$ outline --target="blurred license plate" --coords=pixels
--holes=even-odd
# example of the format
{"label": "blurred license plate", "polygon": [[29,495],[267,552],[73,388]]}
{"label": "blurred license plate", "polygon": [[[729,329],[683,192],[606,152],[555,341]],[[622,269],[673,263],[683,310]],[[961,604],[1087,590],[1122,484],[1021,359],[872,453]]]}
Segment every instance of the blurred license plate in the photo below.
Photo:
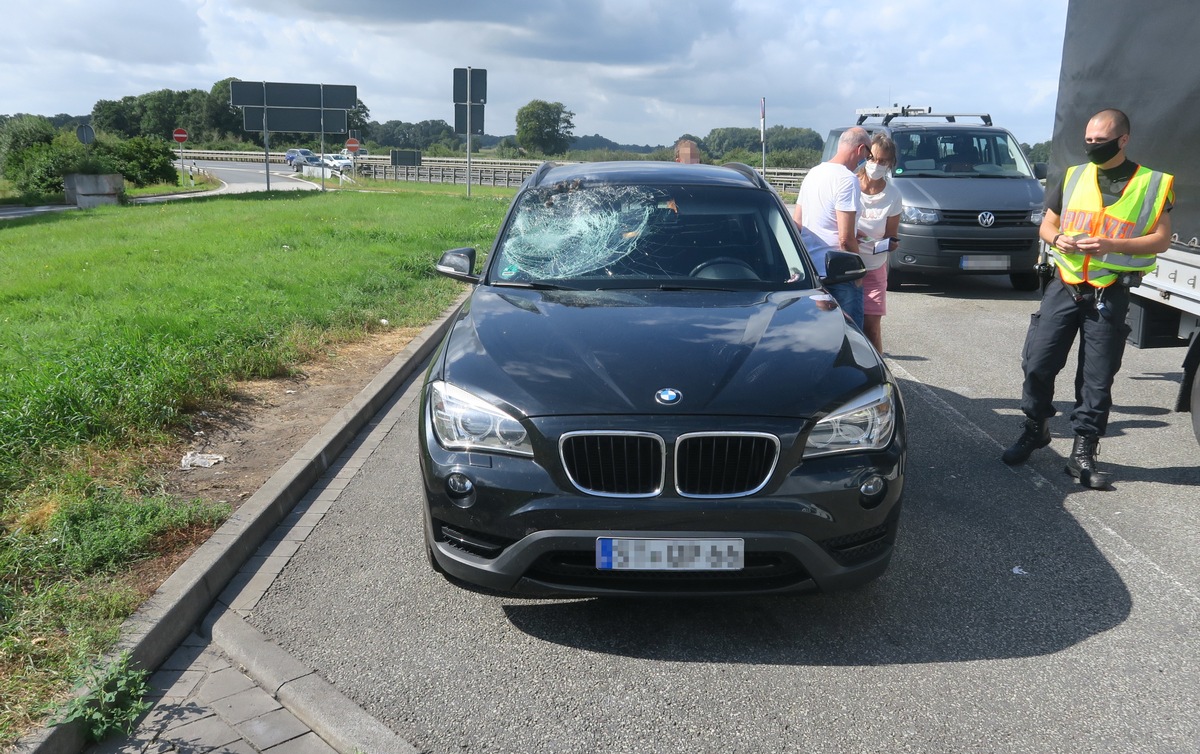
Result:
{"label": "blurred license plate", "polygon": [[966,270],[1010,270],[1010,257],[1006,255],[1002,256],[990,255],[965,255],[961,257],[961,269]]}
{"label": "blurred license plate", "polygon": [[741,570],[744,566],[744,540],[739,538],[725,539],[694,538],[688,539],[609,538],[605,537],[596,539],[596,565],[599,570]]}

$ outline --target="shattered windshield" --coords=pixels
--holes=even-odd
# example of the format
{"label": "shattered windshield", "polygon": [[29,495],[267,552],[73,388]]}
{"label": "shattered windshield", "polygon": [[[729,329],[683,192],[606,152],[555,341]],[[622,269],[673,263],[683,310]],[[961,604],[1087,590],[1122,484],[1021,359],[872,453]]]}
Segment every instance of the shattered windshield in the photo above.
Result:
{"label": "shattered windshield", "polygon": [[896,177],[965,177],[1000,178],[1032,178],[1033,173],[1019,146],[1007,132],[999,129],[968,130],[964,129],[916,129],[909,131],[897,129],[893,131],[897,152],[897,165],[893,172]]}
{"label": "shattered windshield", "polygon": [[772,195],[764,191],[722,187],[589,184],[574,181],[526,191],[518,201],[491,266],[489,282],[499,285],[559,285],[572,288],[666,287],[712,287],[743,288],[812,287],[810,275],[790,228],[791,222]]}

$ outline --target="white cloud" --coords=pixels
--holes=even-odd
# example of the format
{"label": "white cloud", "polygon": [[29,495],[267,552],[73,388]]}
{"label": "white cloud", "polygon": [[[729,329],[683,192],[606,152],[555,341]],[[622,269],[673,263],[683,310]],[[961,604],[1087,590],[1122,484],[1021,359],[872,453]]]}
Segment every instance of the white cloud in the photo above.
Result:
{"label": "white cloud", "polygon": [[355,85],[375,120],[452,120],[452,69],[469,66],[488,69],[487,133],[513,133],[516,109],[535,98],[561,102],[573,112],[577,135],[597,133],[623,143],[668,144],[684,132],[703,135],[716,126],[757,127],[759,97],[768,98],[768,125],[808,126],[822,133],[851,119],[856,108],[896,102],[964,112],[986,111],[1026,142],[1047,140],[1052,130],[1066,1],[1016,0],[1005,4],[902,0],[859,6],[825,0],[786,4],[770,0],[707,0],[685,4],[646,4],[641,0],[528,0],[506,3],[481,0],[435,3],[424,0],[158,0],[139,4],[120,0],[49,0],[28,7],[27,19],[0,49],[0,113],[85,114],[96,101],[164,89],[208,89],[221,78]]}

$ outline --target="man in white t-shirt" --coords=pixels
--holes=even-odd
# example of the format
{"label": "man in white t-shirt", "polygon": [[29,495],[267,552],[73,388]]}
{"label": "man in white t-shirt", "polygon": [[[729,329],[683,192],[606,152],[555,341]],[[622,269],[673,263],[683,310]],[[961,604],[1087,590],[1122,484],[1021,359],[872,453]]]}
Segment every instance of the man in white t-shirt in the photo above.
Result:
{"label": "man in white t-shirt", "polygon": [[[855,253],[859,252],[856,230],[857,216],[861,208],[860,189],[855,170],[870,157],[870,138],[866,130],[860,127],[853,127],[843,132],[839,139],[837,151],[833,158],[810,169],[802,184],[794,213],[796,224],[812,231],[830,247]],[[858,281],[827,286],[829,291],[859,327],[863,327],[863,303],[862,290]],[[825,274],[825,256],[823,251],[811,254],[821,276]]]}

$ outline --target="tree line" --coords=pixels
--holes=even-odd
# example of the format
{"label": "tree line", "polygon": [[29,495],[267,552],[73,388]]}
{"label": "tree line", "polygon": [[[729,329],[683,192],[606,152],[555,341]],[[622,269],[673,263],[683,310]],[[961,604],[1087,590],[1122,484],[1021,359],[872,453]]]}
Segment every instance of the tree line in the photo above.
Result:
{"label": "tree line", "polygon": [[[189,144],[206,148],[241,148],[263,145],[261,132],[244,131],[241,110],[230,106],[230,83],[241,79],[231,77],[215,82],[209,90],[193,89],[179,91],[164,89],[114,100],[98,100],[87,115],[61,114],[46,118],[54,128],[65,130],[87,122],[97,131],[124,139],[138,137],[168,139],[175,128],[185,128],[189,133]],[[471,141],[471,150],[499,148],[532,156],[566,156],[571,150],[603,150],[645,155],[671,149],[673,145],[645,146],[619,145],[598,135],[577,138],[574,134],[574,114],[561,103],[534,99],[518,110],[513,136],[477,135]],[[356,108],[348,112],[348,126],[368,147],[414,149],[435,153],[465,152],[466,139],[444,120],[428,120],[412,123],[399,120],[371,121],[369,108],[359,99]],[[701,138],[687,133],[680,136],[698,142],[705,157],[723,161],[732,153],[760,153],[759,130],[752,128],[718,128]],[[781,154],[801,150],[821,151],[822,139],[810,129],[775,126],[767,131],[768,160],[774,152],[780,159],[797,159]],[[271,146],[319,146],[320,138],[312,134],[270,132]],[[0,115],[0,125],[13,116]]]}

